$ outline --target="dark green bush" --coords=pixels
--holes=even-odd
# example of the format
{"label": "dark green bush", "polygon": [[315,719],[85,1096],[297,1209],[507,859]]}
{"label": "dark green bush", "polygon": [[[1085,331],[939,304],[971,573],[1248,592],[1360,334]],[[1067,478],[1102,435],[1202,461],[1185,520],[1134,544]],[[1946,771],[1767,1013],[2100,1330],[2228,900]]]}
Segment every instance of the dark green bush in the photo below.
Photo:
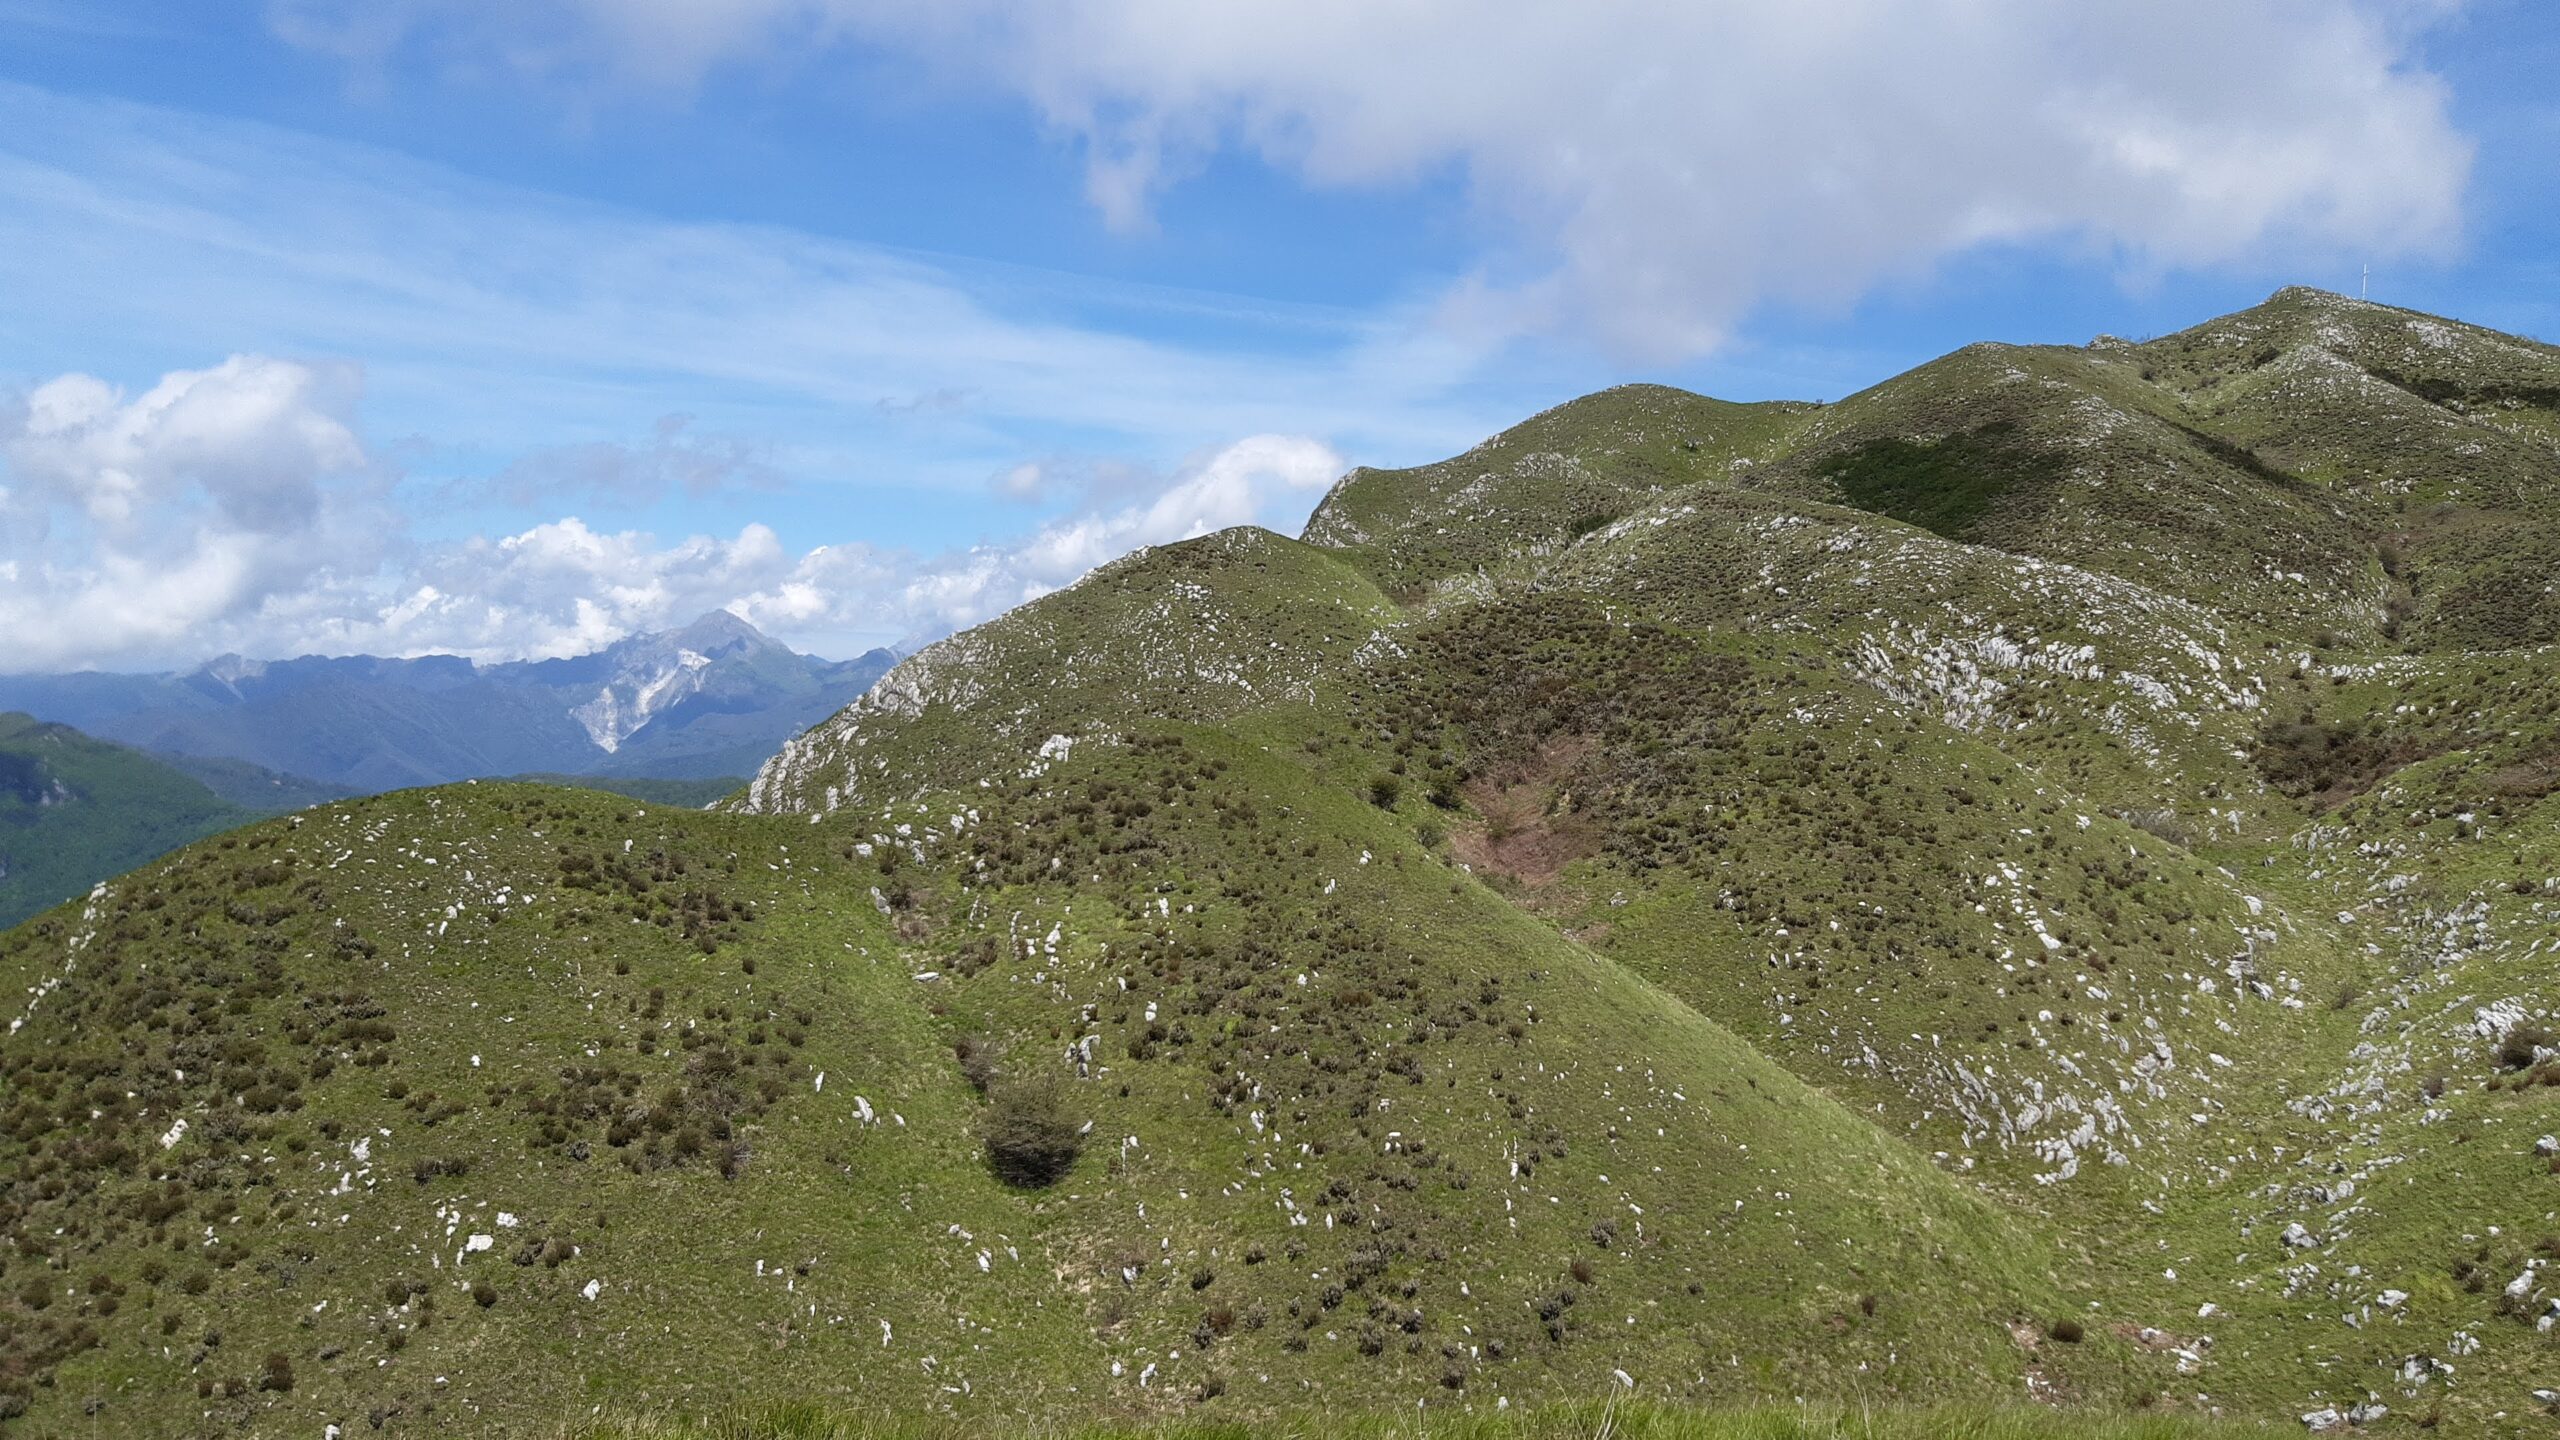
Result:
{"label": "dark green bush", "polygon": [[2500,1040],[2496,1054],[2500,1068],[2512,1071],[2523,1070],[2533,1065],[2538,1050],[2560,1048],[2560,1041],[2548,1027],[2534,1024],[2518,1024],[2508,1028]]}
{"label": "dark green bush", "polygon": [[1057,1084],[1025,1084],[1008,1085],[995,1093],[986,1118],[985,1145],[991,1170],[1006,1184],[1025,1189],[1043,1188],[1058,1182],[1072,1169],[1081,1148],[1080,1122],[1071,1112]]}

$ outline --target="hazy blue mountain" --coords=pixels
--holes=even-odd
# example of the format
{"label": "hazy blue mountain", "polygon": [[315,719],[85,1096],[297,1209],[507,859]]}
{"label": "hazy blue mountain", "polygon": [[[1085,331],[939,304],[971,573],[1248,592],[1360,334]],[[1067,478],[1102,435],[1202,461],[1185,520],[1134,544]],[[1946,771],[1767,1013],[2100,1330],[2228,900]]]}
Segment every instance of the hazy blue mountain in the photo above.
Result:
{"label": "hazy blue mountain", "polygon": [[183,673],[0,676],[0,705],[172,758],[233,760],[347,791],[369,792],[476,777],[535,773],[705,778],[750,773],[789,738],[861,695],[896,658],[882,649],[843,663],[795,653],[723,610],[677,630],[627,639],[587,656],[483,666],[459,657],[308,657],[267,662],[226,655]]}
{"label": "hazy blue mountain", "polygon": [[229,803],[260,814],[280,813],[351,796],[358,792],[346,786],[313,781],[300,776],[286,774],[231,758],[161,753],[149,757],[198,782]]}

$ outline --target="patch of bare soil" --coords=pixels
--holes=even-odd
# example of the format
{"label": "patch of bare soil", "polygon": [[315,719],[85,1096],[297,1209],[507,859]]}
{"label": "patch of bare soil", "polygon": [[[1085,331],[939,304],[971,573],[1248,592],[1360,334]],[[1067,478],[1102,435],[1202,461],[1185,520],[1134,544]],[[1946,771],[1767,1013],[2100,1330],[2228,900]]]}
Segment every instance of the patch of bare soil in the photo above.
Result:
{"label": "patch of bare soil", "polygon": [[1552,888],[1570,862],[1597,853],[1601,846],[1601,827],[1580,811],[1569,784],[1580,763],[1596,745],[1588,736],[1561,736],[1546,742],[1527,760],[1469,781],[1462,791],[1479,818],[1455,827],[1451,848],[1473,871],[1507,877],[1532,894]]}

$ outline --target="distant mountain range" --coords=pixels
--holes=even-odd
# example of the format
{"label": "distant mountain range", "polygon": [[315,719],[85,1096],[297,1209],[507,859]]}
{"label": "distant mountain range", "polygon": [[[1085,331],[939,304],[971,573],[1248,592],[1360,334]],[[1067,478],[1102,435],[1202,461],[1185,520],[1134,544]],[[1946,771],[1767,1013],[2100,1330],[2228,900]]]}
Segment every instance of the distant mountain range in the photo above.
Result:
{"label": "distant mountain range", "polygon": [[791,737],[860,696],[897,658],[881,649],[842,663],[796,653],[724,610],[677,630],[633,637],[586,656],[483,666],[461,657],[317,657],[258,662],[231,654],[182,673],[0,676],[0,710],[15,710],[180,761],[236,761],[316,783],[321,791],[372,792],[479,777],[531,773],[696,779],[750,773]]}

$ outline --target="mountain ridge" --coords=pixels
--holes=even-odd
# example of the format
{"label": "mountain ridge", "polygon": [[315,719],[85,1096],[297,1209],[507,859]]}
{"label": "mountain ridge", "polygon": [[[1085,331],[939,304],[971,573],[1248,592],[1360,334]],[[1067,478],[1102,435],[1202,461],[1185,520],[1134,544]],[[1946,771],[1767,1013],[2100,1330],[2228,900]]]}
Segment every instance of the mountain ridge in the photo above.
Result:
{"label": "mountain ridge", "polygon": [[582,657],[482,665],[458,656],[310,656],[267,662],[226,655],[185,670],[153,675],[0,676],[0,702],[68,723],[101,737],[173,754],[235,759],[357,791],[531,772],[709,777],[749,772],[783,741],[860,693],[895,657],[879,649],[843,663],[796,654],[722,610],[671,632],[634,636]]}
{"label": "mountain ridge", "polygon": [[1346,475],[1297,540],[1246,527],[1144,551],[905,660],[707,814],[539,787],[483,783],[334,803],[197,845],[0,936],[0,988],[24,996],[0,1045],[0,1204],[21,1241],[0,1279],[0,1394],[60,1428],[91,1412],[135,1434],[372,1421],[388,1433],[546,1433],[610,1395],[697,1415],[777,1393],[988,1428],[1069,1418],[1252,1421],[1327,1409],[1478,1416],[1606,1391],[1677,1403],[1948,1401],[2506,1437],[2547,1428],[2560,1278],[2560,644],[2534,640],[2541,597],[2500,593],[2550,524],[2560,471],[2540,397],[2546,348],[2303,291],[2141,347],[1971,348],[1830,406],[1739,407],[1649,386],[1570,401],[1439,465]]}

